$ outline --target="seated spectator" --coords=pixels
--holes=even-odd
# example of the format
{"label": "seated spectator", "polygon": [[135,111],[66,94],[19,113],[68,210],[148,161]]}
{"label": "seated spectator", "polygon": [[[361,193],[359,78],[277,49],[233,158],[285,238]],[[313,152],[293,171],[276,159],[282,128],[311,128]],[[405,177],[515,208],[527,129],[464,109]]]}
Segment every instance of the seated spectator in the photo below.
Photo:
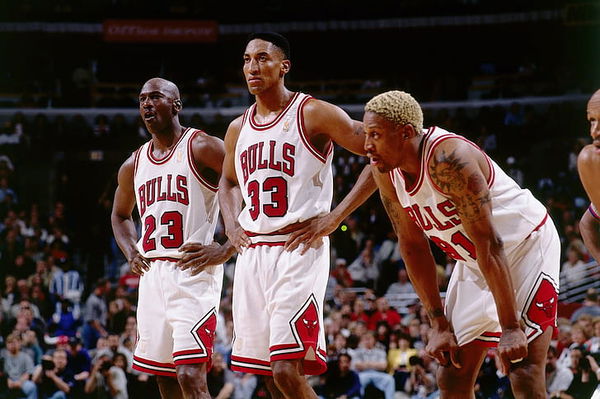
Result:
{"label": "seated spectator", "polygon": [[546,386],[547,392],[550,396],[552,398],[558,397],[568,389],[573,379],[573,372],[568,368],[557,365],[557,354],[556,350],[552,345],[548,349],[546,364]]}
{"label": "seated spectator", "polygon": [[421,358],[417,356],[414,356],[409,359],[409,363],[411,366],[410,378],[406,382],[404,391],[412,395],[411,399],[426,399],[437,397],[436,389],[437,389],[435,378],[433,374],[427,371]]}
{"label": "seated spectator", "polygon": [[386,298],[385,297],[381,297],[376,300],[376,311],[370,317],[367,326],[369,330],[375,330],[378,322],[383,321],[387,322],[390,328],[394,328],[401,323],[401,317],[396,310],[390,307]]}
{"label": "seated spectator", "polygon": [[410,375],[412,368],[409,362],[410,357],[418,355],[418,351],[411,347],[411,339],[409,335],[404,333],[399,333],[397,340],[397,347],[389,350],[387,358],[388,364],[387,371],[394,376],[396,390],[404,390],[405,384]]}
{"label": "seated spectator", "polygon": [[91,361],[90,356],[87,351],[82,345],[80,339],[76,337],[70,337],[68,343],[67,351],[68,359],[68,363],[67,368],[73,376],[75,383],[74,391],[78,392],[83,391],[84,385],[86,380],[89,376],[91,368]]}
{"label": "seated spectator", "polygon": [[577,322],[581,315],[586,314],[595,317],[600,316],[600,307],[598,299],[598,294],[595,288],[589,288],[586,293],[585,298],[581,307],[574,312],[571,316],[570,321],[573,323]]}
{"label": "seated spectator", "polygon": [[361,397],[361,384],[358,374],[350,368],[352,361],[350,354],[342,353],[338,356],[337,361],[331,362],[325,375],[323,381],[322,397],[326,399],[337,399],[342,398],[353,399],[357,399]]}
{"label": "seated spectator", "polygon": [[78,313],[71,302],[67,299],[61,299],[57,304],[57,310],[52,316],[52,322],[49,328],[52,335],[55,336],[62,336],[75,337],[78,328],[81,324]]}
{"label": "seated spectator", "polygon": [[208,388],[211,398],[222,399],[226,399],[232,397],[235,385],[234,384],[234,377],[232,372],[227,367],[224,361],[223,355],[218,352],[214,352],[212,358],[212,368],[207,374],[207,382]]}
{"label": "seated spectator", "polygon": [[257,376],[249,373],[234,372],[234,386],[233,399],[253,399],[253,394],[257,386],[258,381]]}
{"label": "seated spectator", "polygon": [[55,262],[59,267],[53,275],[52,280],[49,287],[49,291],[55,304],[61,300],[66,299],[70,301],[76,309],[76,312],[79,313],[79,306],[84,288],[82,280],[78,271],[73,268],[72,263],[68,258],[60,258]]}
{"label": "seated spectator", "polygon": [[101,279],[96,284],[93,292],[89,296],[85,305],[85,322],[82,335],[84,346],[88,349],[94,348],[99,337],[106,336],[107,310],[107,306],[104,297],[109,288],[110,284],[107,280]]}
{"label": "seated spectator", "polygon": [[361,388],[361,396],[364,396],[365,388],[370,384],[384,393],[386,399],[393,399],[395,391],[395,383],[393,377],[385,372],[387,365],[386,353],[383,349],[376,347],[375,334],[371,331],[367,331],[361,338],[360,347],[354,351],[352,367],[358,372]]}
{"label": "seated spectator", "polygon": [[567,253],[567,260],[563,264],[561,268],[560,277],[564,279],[567,287],[572,287],[581,284],[583,279],[587,278],[587,273],[586,264],[582,260],[582,256],[580,252],[574,249],[570,249]]}
{"label": "seated spectator", "polygon": [[33,382],[37,384],[38,390],[38,399],[66,399],[74,384],[74,380],[73,375],[67,367],[67,352],[61,349],[56,349],[51,356],[43,356],[41,365],[37,366],[33,374]]}
{"label": "seated spectator", "polygon": [[375,260],[373,246],[373,241],[369,239],[365,242],[365,247],[358,257],[349,265],[347,269],[355,285],[353,286],[373,288],[379,276],[379,267]]}
{"label": "seated spectator", "polygon": [[[598,385],[598,379],[596,374],[592,369],[590,358],[587,351],[581,347],[571,348],[570,354],[571,362],[571,369],[573,372],[573,379],[569,387],[566,392],[560,395],[560,399],[578,399],[591,398]],[[596,363],[595,365],[596,369],[598,366]]]}
{"label": "seated spectator", "polygon": [[12,333],[6,339],[6,349],[2,356],[4,367],[4,373],[6,376],[6,388],[10,396],[15,399],[36,399],[37,395],[37,390],[35,384],[29,379],[34,370],[33,359],[21,350],[21,338],[18,334]]}
{"label": "seated spectator", "polygon": [[104,350],[98,352],[96,356],[108,355],[112,359],[118,352],[126,356],[128,362],[127,369],[130,370],[133,364],[133,356],[132,352],[121,344],[118,334],[111,333],[108,337],[107,342],[107,348],[103,349]]}
{"label": "seated spectator", "polygon": [[398,272],[398,281],[390,285],[387,290],[386,296],[392,295],[403,294],[415,294],[414,288],[411,282],[409,281],[408,276],[406,269],[402,268]]}
{"label": "seated spectator", "polygon": [[32,358],[34,362],[34,366],[40,364],[43,351],[39,343],[36,335],[33,330],[26,330],[22,335],[22,350]]}
{"label": "seated spectator", "polygon": [[125,373],[122,369],[113,365],[110,355],[101,355],[94,364],[91,372],[85,384],[85,391],[91,399],[128,399],[127,380]]}

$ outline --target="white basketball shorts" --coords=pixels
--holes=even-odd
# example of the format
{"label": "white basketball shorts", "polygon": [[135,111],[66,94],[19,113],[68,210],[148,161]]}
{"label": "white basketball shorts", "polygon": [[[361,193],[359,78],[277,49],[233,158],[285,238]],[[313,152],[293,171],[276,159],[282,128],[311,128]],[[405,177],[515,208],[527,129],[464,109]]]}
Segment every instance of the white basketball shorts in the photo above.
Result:
{"label": "white basketball shorts", "polygon": [[326,356],[322,309],[329,270],[329,240],[326,236],[320,243],[310,248],[304,255],[300,255],[301,246],[292,252],[285,251],[283,247],[288,235],[251,235],[252,244],[239,255],[236,264],[233,291],[233,305],[234,337],[232,353],[232,370],[264,375],[272,375],[271,362],[280,360],[303,359],[304,374],[314,375],[323,373],[326,369]]}
{"label": "white basketball shorts", "polygon": [[175,267],[175,260],[152,260],[150,270],[144,273],[140,280],[137,312],[138,338],[134,354],[133,369],[152,374],[167,376],[176,376],[176,365],[209,362],[211,358],[222,284],[223,270],[222,265],[210,267],[196,276],[191,276],[189,270],[182,271]]}
{"label": "white basketball shorts", "polygon": [[[521,243],[512,249],[505,249],[518,309],[529,343],[540,335],[551,326],[556,334],[556,327],[559,281],[560,259],[560,241],[555,227],[550,217],[546,217],[545,221]],[[451,277],[446,297],[446,314],[456,336],[459,346],[475,341],[483,346],[497,347],[501,332],[495,301],[485,279],[478,268],[469,267],[458,261]]]}

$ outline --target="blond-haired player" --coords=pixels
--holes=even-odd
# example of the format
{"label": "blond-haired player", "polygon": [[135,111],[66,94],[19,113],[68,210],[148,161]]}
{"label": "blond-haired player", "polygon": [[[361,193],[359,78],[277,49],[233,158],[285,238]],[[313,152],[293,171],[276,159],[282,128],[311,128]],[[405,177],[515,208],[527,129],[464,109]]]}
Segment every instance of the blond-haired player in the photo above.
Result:
{"label": "blond-haired player", "polygon": [[600,89],[593,94],[587,105],[587,117],[590,124],[590,132],[593,142],[582,149],[578,157],[578,169],[581,181],[591,201],[588,211],[585,212],[580,221],[580,230],[586,246],[596,260],[600,262],[600,151]]}
{"label": "blond-haired player", "polygon": [[[443,398],[474,398],[474,385],[477,374],[489,347],[497,346],[504,373],[509,374],[515,396],[521,398],[545,398],[544,370],[546,353],[556,322],[560,244],[556,230],[543,205],[527,190],[521,188],[475,145],[463,137],[433,126],[424,131],[421,107],[413,97],[402,91],[390,91],[377,96],[367,103],[364,116],[365,146],[383,203],[395,229],[410,278],[430,317],[433,331],[426,350],[444,366],[439,369],[437,379]],[[444,311],[436,283],[436,269],[427,238],[434,242],[457,262],[449,284]]]}

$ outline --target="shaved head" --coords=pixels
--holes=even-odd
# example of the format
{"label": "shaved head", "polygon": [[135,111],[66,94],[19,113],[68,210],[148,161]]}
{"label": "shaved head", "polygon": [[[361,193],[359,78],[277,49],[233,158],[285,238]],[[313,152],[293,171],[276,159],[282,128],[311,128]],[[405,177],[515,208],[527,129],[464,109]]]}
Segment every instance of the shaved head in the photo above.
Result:
{"label": "shaved head", "polygon": [[588,103],[588,107],[593,103],[600,105],[600,89],[598,89],[591,97]]}
{"label": "shaved head", "polygon": [[179,99],[180,95],[178,87],[172,82],[165,79],[159,78],[152,78],[145,83],[140,91],[143,93],[158,91],[173,99]]}

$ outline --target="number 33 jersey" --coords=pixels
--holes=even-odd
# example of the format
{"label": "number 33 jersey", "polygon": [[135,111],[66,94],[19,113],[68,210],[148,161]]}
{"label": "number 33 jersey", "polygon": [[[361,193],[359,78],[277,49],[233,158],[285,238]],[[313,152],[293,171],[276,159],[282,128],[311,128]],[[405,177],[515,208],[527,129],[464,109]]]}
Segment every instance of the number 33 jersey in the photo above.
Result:
{"label": "number 33 jersey", "polygon": [[[438,247],[453,259],[463,262],[469,267],[478,269],[475,245],[467,236],[455,206],[440,190],[432,180],[427,166],[436,147],[445,140],[462,140],[476,147],[476,145],[461,136],[446,131],[438,127],[432,127],[424,135],[420,153],[420,172],[413,186],[408,188],[401,171],[398,167],[389,173],[401,205],[410,217]],[[484,153],[489,169],[488,186],[490,193],[492,209],[492,224],[503,241],[505,251],[509,251],[525,240],[532,232],[540,227],[547,218],[547,210],[527,189],[523,189]]]}
{"label": "number 33 jersey", "polygon": [[192,155],[192,143],[197,134],[204,134],[195,129],[187,128],[169,153],[159,160],[153,156],[153,144],[152,139],[139,148],[135,153],[134,185],[137,205],[142,225],[142,233],[137,245],[140,253],[150,259],[178,260],[182,254],[178,250],[184,243],[197,242],[204,244],[212,243],[218,215],[217,187],[205,180],[197,169]]}
{"label": "number 33 jersey", "polygon": [[302,113],[303,106],[313,97],[300,93],[294,93],[287,105],[270,123],[260,124],[255,121],[256,104],[252,105],[244,114],[241,128],[235,150],[235,164],[236,174],[245,205],[239,216],[239,223],[246,231],[265,234],[280,230],[291,224],[330,212],[333,190],[332,164],[333,146],[331,142],[324,154],[311,145],[305,131]]}

